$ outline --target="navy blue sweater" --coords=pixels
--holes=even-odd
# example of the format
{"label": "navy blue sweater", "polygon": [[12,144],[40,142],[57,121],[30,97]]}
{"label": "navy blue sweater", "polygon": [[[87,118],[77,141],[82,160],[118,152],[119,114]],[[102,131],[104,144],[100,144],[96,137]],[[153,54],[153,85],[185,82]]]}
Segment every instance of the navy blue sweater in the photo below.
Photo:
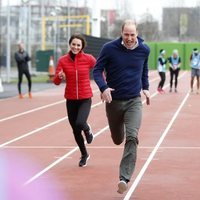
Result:
{"label": "navy blue sweater", "polygon": [[[149,47],[143,43],[142,39],[138,37],[139,46],[132,50],[127,49],[126,47],[121,44],[123,38],[119,38],[115,40],[105,44],[102,49],[98,58],[95,66],[93,72],[94,79],[100,90],[102,92],[109,87],[115,89],[112,93],[112,99],[130,99],[135,97],[140,96],[141,89],[149,90],[148,71],[148,58],[150,51]],[[106,79],[102,76],[104,70],[106,77]]]}

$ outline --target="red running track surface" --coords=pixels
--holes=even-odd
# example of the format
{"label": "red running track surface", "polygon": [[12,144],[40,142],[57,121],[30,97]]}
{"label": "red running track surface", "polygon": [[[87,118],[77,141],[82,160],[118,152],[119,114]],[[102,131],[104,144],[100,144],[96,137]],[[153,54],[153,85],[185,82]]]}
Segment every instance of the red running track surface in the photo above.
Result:
{"label": "red running track surface", "polygon": [[196,200],[200,199],[200,192],[199,188],[200,180],[200,147],[199,143],[200,139],[200,124],[199,120],[200,112],[199,104],[200,100],[200,95],[195,93],[189,94],[190,76],[190,72],[182,71],[179,76],[178,93],[169,93],[169,74],[167,74],[167,79],[165,85],[165,94],[159,94],[156,89],[159,81],[159,77],[156,71],[150,71],[150,80],[151,105],[147,107],[142,94],[143,104],[143,120],[139,135],[138,157],[135,171],[126,193],[122,195],[117,193],[117,188],[119,165],[123,151],[123,144],[118,146],[113,145],[107,123],[104,106],[100,99],[98,89],[93,81],[92,86],[94,93],[92,109],[88,120],[92,127],[95,134],[95,138],[92,144],[86,146],[91,156],[87,167],[79,169],[78,165],[80,154],[73,137],[71,129],[66,116],[65,100],[63,99],[64,85],[58,87],[35,93],[33,93],[33,99],[23,98],[25,99],[11,98],[0,101],[1,110],[0,115],[0,156],[1,166],[0,171],[2,189],[0,191],[0,199],[6,200],[21,199],[33,199],[64,200],[68,199],[73,200],[126,200],[130,199],[139,200],[174,200],[178,199],[185,200],[191,199]]}

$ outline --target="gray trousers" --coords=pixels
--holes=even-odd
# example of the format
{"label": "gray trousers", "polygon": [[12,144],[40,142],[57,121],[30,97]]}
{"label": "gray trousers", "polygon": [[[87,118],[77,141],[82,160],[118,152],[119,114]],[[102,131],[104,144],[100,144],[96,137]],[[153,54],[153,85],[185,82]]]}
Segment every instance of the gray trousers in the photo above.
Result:
{"label": "gray trousers", "polygon": [[106,103],[106,113],[113,142],[117,145],[119,145],[123,142],[125,137],[125,143],[123,155],[120,165],[119,176],[120,180],[125,180],[129,182],[132,176],[135,166],[137,156],[138,134],[139,129],[141,124],[142,112],[142,106],[141,97],[137,97],[129,100],[114,100],[113,99],[111,103]]}

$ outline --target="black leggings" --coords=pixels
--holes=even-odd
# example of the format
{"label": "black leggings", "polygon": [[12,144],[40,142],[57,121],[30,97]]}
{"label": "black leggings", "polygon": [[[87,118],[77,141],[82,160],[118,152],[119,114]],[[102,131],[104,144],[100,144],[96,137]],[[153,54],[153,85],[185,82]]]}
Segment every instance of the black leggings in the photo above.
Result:
{"label": "black leggings", "polygon": [[23,79],[23,75],[24,73],[28,81],[28,91],[31,92],[31,87],[32,83],[31,80],[31,76],[28,70],[19,70],[18,73],[18,91],[20,95],[21,93],[21,84]]}
{"label": "black leggings", "polygon": [[177,70],[173,70],[170,66],[169,71],[170,69],[170,88],[172,88],[173,84],[173,79],[175,75],[175,88],[177,88],[178,81],[178,77],[180,69],[180,68],[175,69]]}
{"label": "black leggings", "polygon": [[162,89],[164,85],[166,77],[165,72],[159,72],[160,77],[161,79],[159,83],[158,88],[161,88]]}
{"label": "black leggings", "polygon": [[68,100],[66,101],[66,105],[68,116],[69,121],[71,126],[73,130],[73,132],[77,145],[78,145],[82,155],[86,155],[87,153],[86,147],[84,143],[84,139],[82,135],[82,130],[85,131],[89,130],[90,129],[87,123],[87,121],[91,108],[91,99],[86,99],[82,100]]}

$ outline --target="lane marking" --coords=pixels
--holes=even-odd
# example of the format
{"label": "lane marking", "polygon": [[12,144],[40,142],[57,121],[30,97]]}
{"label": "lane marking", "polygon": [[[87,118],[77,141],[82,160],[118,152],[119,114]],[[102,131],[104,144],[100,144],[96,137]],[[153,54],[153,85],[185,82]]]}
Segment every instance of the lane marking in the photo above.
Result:
{"label": "lane marking", "polygon": [[[62,161],[66,158],[73,154],[74,153],[79,149],[78,146],[76,147],[72,150],[66,154],[61,157],[57,160],[49,165],[41,171],[35,175],[27,181],[24,183],[24,187],[25,186],[29,184],[42,175],[50,169],[54,167],[56,165]],[[108,126],[106,126],[94,135],[94,138],[98,136],[102,133],[108,129]]]}
{"label": "lane marking", "polygon": [[[37,111],[53,106],[60,104],[65,102],[67,100],[63,100],[53,103],[43,106],[33,109],[23,112],[7,117],[0,119],[0,122],[2,122],[18,117],[31,113]],[[152,79],[149,81],[150,83],[155,81],[159,79],[159,77],[155,77],[157,78]],[[99,91],[99,89],[95,89],[94,91],[93,89],[93,93],[98,93]]]}
{"label": "lane marking", "polygon": [[149,156],[147,160],[140,171],[130,188],[123,200],[128,200],[132,197],[131,196],[135,190],[143,176],[148,167],[156,154],[160,146],[164,140],[170,129],[174,122],[178,116],[182,108],[186,102],[189,96],[189,92],[188,92],[183,100],[175,113],[170,121],[168,125],[162,134],[159,140],[153,150]]}
{"label": "lane marking", "polygon": [[[23,112],[7,117],[0,119],[0,122],[2,122],[18,117],[31,113],[37,111],[47,108],[49,108],[49,107],[57,105],[65,102],[67,100],[63,99],[65,100],[58,101],[54,103],[53,103],[43,106],[36,108]],[[155,77],[157,78],[152,79],[149,81],[150,83],[155,81],[159,79],[159,77]],[[98,93],[99,91],[99,89],[95,89],[94,91],[93,89],[93,93]]]}
{"label": "lane marking", "polygon": [[[72,149],[78,147],[76,146],[6,146],[3,148],[8,149]],[[159,147],[159,148],[158,152],[163,153],[163,150],[200,150],[200,146],[193,146],[195,147],[187,146],[171,147],[167,147],[167,146],[165,147]],[[122,146],[87,146],[87,149],[124,149],[124,147]],[[156,147],[139,146],[138,145],[138,149],[145,149],[149,151],[150,150],[154,149]]]}
{"label": "lane marking", "polygon": [[[19,140],[29,136],[38,132],[52,126],[64,121],[65,120],[69,117],[67,116],[63,118],[60,118],[60,119],[53,122],[47,124],[41,127],[27,133],[23,135],[11,140],[4,143],[0,144],[0,148],[4,147],[5,146],[14,142],[19,141]],[[98,103],[92,105],[91,108],[93,108],[98,106],[102,104],[102,102],[98,102]]]}
{"label": "lane marking", "polygon": [[[24,185],[26,185],[30,183],[39,177],[47,171],[53,167],[67,157],[77,151],[78,147],[76,147],[68,153],[64,155],[64,156],[57,160],[53,163],[51,164],[40,172],[27,181]],[[16,138],[13,140],[0,145],[0,148],[6,145],[19,140],[20,139],[21,139],[28,136],[27,133],[23,136],[17,138],[20,138],[18,139]],[[47,127],[52,126],[48,124],[40,128],[35,130],[35,131],[31,131],[29,134],[29,136],[31,132],[32,135],[33,133],[34,132],[34,133],[39,131]],[[102,130],[107,129],[108,129],[108,126],[105,127],[98,132],[98,133],[94,135],[96,137],[102,133]],[[62,121],[68,118],[66,117],[64,118],[62,118],[50,124],[52,124],[59,123],[59,121]],[[153,96],[152,94],[150,98],[152,98],[158,94],[156,91]],[[97,103],[99,104],[99,105],[103,103],[101,102]],[[143,103],[145,102],[144,100]],[[27,135],[27,136],[25,136],[26,135]]]}
{"label": "lane marking", "polygon": [[[63,156],[59,159],[54,162],[41,171],[31,178],[26,182],[25,183],[24,185],[26,185],[30,183],[41,176],[42,175],[57,164],[63,160],[67,157],[72,154],[78,150],[78,147],[76,147],[68,153]],[[96,137],[102,133],[105,128],[106,131],[109,127],[107,126],[102,129],[96,134],[95,133],[95,137]],[[156,92],[149,98],[152,98],[158,94],[158,92]],[[143,104],[147,101],[145,100],[141,103]],[[183,73],[185,74],[180,77],[182,77],[187,73]]]}
{"label": "lane marking", "polygon": [[[35,175],[27,181],[26,181],[24,185],[26,185],[30,183],[41,176],[42,175],[57,164],[66,158],[71,155],[78,150],[78,146],[75,147],[75,148],[68,153],[61,157],[59,157],[61,158],[57,160],[51,164]],[[96,133],[98,134],[93,135],[96,137],[102,133],[103,131],[108,129],[109,127],[107,126],[105,127],[98,132]],[[141,103],[144,104],[144,102],[147,100],[145,100]]]}
{"label": "lane marking", "polygon": [[40,131],[52,126],[61,122],[67,119],[69,117],[66,117],[62,118],[53,122],[47,124],[41,127],[27,133],[18,137],[8,141],[4,143],[0,144],[0,148],[1,148],[7,145],[20,140],[29,136]]}
{"label": "lane marking", "polygon": [[[36,108],[23,112],[7,117],[0,119],[0,122],[2,122],[18,117],[34,112],[44,109],[60,104],[65,102],[67,100],[63,99],[65,100],[58,101],[54,103],[49,104]],[[96,89],[92,92],[95,93],[96,93],[100,90]]]}
{"label": "lane marking", "polygon": [[[62,118],[51,123],[48,123],[48,124],[34,130],[25,134],[14,139],[6,142],[2,144],[0,144],[0,148],[1,148],[14,142],[19,141],[19,140],[29,136],[42,130],[57,124],[67,119],[69,117],[65,117],[63,118]],[[60,100],[62,101],[55,102],[55,103],[44,106],[34,109],[21,113],[5,118],[0,120],[0,122],[1,122],[17,117],[30,113],[35,111],[40,110],[44,108],[48,107],[61,103],[65,102],[67,100]],[[97,106],[101,104],[102,104],[102,102],[98,102],[98,103],[91,106],[92,108]],[[158,93],[159,92],[155,92],[150,98],[151,98],[157,95]],[[146,101],[145,99],[142,103],[144,104]],[[98,89],[94,91],[96,92],[95,93],[99,91]]]}
{"label": "lane marking", "polygon": [[11,119],[25,115],[33,112],[41,110],[46,108],[60,104],[65,102],[65,100],[60,100],[62,101],[58,101],[54,103],[53,103],[43,106],[36,108],[23,112],[17,114],[4,118],[0,119],[0,122],[3,122]]}

